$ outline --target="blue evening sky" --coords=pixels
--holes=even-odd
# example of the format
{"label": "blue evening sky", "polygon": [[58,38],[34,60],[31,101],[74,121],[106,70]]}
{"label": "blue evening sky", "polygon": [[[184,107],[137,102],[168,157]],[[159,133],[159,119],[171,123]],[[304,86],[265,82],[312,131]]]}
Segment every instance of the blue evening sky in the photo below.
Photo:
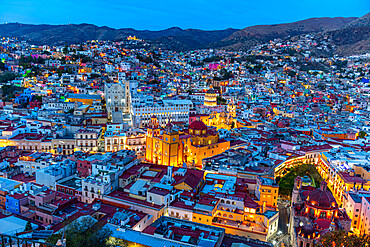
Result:
{"label": "blue evening sky", "polygon": [[89,23],[101,26],[107,26],[115,28],[131,27],[137,29],[159,30],[175,26],[183,28],[195,28],[209,30],[231,28],[243,28],[252,25],[286,23],[314,17],[360,17],[370,11],[370,0],[240,0],[113,0],[0,0],[0,23],[9,22],[15,22],[37,24],[69,24]]}

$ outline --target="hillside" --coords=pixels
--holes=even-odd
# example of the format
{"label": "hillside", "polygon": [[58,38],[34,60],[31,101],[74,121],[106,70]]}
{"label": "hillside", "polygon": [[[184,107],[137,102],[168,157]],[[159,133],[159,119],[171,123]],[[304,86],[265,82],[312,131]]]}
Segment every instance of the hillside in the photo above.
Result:
{"label": "hillside", "polygon": [[370,26],[370,13],[367,14],[361,17],[354,20],[345,26],[345,28],[350,27],[357,27]]}
{"label": "hillside", "polygon": [[34,44],[39,44],[60,45],[72,43],[78,43],[90,40],[118,40],[123,39],[130,35],[151,41],[157,47],[175,50],[189,50],[207,48],[217,48],[229,50],[247,50],[251,48],[255,45],[265,43],[277,38],[286,38],[308,33],[314,33],[325,36],[330,38],[332,43],[336,48],[334,52],[343,55],[360,54],[358,53],[370,52],[370,13],[360,18],[352,17],[347,18],[341,17],[330,18],[326,17],[320,18],[312,18],[291,23],[251,26],[240,30],[231,28],[223,30],[207,31],[196,29],[183,29],[174,27],[158,31],[142,30],[137,30],[130,28],[115,29],[104,26],[100,27],[90,24],[50,25],[37,25],[13,23],[0,25],[0,35],[16,37],[27,40]]}
{"label": "hillside", "polygon": [[161,42],[166,46],[167,42],[170,47],[166,47],[177,50],[182,49],[193,49],[204,48],[210,43],[219,41],[229,36],[239,29],[227,29],[223,30],[207,31],[192,29],[183,29],[176,27],[166,29],[158,31],[141,30],[137,30],[130,28],[115,29],[104,26],[100,27],[94,25],[88,24],[52,25],[36,25],[13,23],[8,24],[0,24],[0,35],[5,36],[13,36],[27,40],[34,44],[46,44],[55,45],[69,43],[77,43],[89,40],[117,40],[125,38],[130,35],[133,36],[148,40]]}
{"label": "hillside", "polygon": [[260,25],[248,27],[242,30],[238,31],[221,41],[213,44],[216,47],[234,50],[248,50],[254,45],[258,44],[265,43],[276,38],[285,38],[289,36],[294,36],[302,34],[311,33],[316,33],[331,30],[338,29],[353,21],[358,19],[354,17],[346,18],[341,17],[331,18],[325,17],[323,18],[312,18],[296,22],[290,23],[271,25]]}

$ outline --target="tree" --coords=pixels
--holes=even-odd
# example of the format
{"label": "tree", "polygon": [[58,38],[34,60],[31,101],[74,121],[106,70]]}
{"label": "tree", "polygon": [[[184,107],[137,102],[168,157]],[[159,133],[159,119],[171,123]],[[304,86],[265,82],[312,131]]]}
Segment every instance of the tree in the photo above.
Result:
{"label": "tree", "polygon": [[218,105],[225,104],[226,104],[227,101],[225,101],[227,100],[221,97],[222,96],[217,96],[217,103]]}
{"label": "tree", "polygon": [[[68,247],[92,247],[96,246],[105,247],[117,246],[118,245],[111,244],[108,240],[112,233],[112,231],[106,227],[100,227],[98,223],[91,217],[87,216],[88,217],[81,217],[69,224],[65,228],[65,235],[66,243]],[[62,234],[57,234],[48,239],[48,242],[55,244],[57,240],[62,238]]]}
{"label": "tree", "polygon": [[107,240],[107,242],[108,246],[112,246],[117,247],[117,246],[122,247],[127,247],[128,245],[126,240],[113,237],[109,237]]}
{"label": "tree", "polygon": [[367,135],[365,131],[360,131],[358,136],[359,138],[363,138]]}
{"label": "tree", "polygon": [[370,240],[370,235],[363,235],[359,236],[349,233],[346,232],[342,230],[338,230],[334,231],[330,231],[321,237],[317,246],[323,247],[330,246],[336,246],[347,247],[351,246],[362,247],[369,246]]}
{"label": "tree", "polygon": [[0,62],[0,71],[3,70],[5,70],[5,65],[1,60]]}
{"label": "tree", "polygon": [[35,97],[35,101],[36,100],[40,102],[42,102],[42,96],[38,95],[36,95]]}
{"label": "tree", "polygon": [[70,109],[65,113],[70,114],[74,113],[74,109]]}
{"label": "tree", "polygon": [[1,75],[0,76],[0,83],[6,83],[6,82],[14,80],[16,77],[16,75],[12,73],[5,73]]}
{"label": "tree", "polygon": [[67,54],[69,51],[69,49],[67,45],[63,48],[63,52],[62,50],[63,54]]}
{"label": "tree", "polygon": [[313,183],[318,187],[323,180],[316,168],[313,164],[306,164],[299,161],[295,165],[292,169],[286,169],[287,173],[280,179],[279,184],[279,194],[289,196],[291,195],[294,185],[294,179],[298,176],[307,176],[311,178]]}
{"label": "tree", "polygon": [[32,226],[30,221],[28,221],[25,227],[24,231],[31,231],[32,230]]}
{"label": "tree", "polygon": [[289,70],[287,73],[287,75],[291,77],[295,77],[296,76],[296,72],[292,70]]}
{"label": "tree", "polygon": [[321,84],[320,82],[317,86],[320,90],[324,91],[326,88],[326,84],[321,82]]}

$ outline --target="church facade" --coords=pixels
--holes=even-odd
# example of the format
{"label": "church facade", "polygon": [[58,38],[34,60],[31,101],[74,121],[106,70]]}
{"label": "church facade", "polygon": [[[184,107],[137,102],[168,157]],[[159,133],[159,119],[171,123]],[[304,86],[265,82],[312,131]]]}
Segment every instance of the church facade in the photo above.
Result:
{"label": "church facade", "polygon": [[156,117],[152,115],[151,122],[147,128],[146,147],[146,160],[153,163],[164,165],[181,166],[185,163],[191,167],[202,169],[202,159],[217,155],[230,148],[230,142],[219,138],[219,136],[216,130],[205,125],[202,121],[198,120],[192,122],[187,130],[179,130],[169,122],[164,129],[160,128]]}

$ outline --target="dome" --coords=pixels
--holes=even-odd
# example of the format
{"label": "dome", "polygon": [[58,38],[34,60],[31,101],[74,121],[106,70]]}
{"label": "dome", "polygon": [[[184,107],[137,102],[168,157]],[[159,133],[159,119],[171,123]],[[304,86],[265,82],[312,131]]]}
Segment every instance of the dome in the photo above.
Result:
{"label": "dome", "polygon": [[216,94],[216,92],[213,88],[209,88],[211,89],[207,90],[206,94]]}
{"label": "dome", "polygon": [[201,121],[199,120],[197,120],[193,122],[189,125],[189,129],[196,130],[201,130],[199,131],[206,130],[207,130],[207,126]]}
{"label": "dome", "polygon": [[338,208],[338,204],[337,204],[335,199],[330,191],[326,189],[326,183],[324,180],[321,184],[320,189],[317,189],[313,191],[308,195],[307,200],[307,204],[311,206],[320,208],[325,209],[334,209]]}
{"label": "dome", "polygon": [[312,224],[309,223],[305,225],[301,228],[300,234],[302,237],[307,238],[310,236],[312,237],[312,236],[315,232],[314,228],[313,228]]}

